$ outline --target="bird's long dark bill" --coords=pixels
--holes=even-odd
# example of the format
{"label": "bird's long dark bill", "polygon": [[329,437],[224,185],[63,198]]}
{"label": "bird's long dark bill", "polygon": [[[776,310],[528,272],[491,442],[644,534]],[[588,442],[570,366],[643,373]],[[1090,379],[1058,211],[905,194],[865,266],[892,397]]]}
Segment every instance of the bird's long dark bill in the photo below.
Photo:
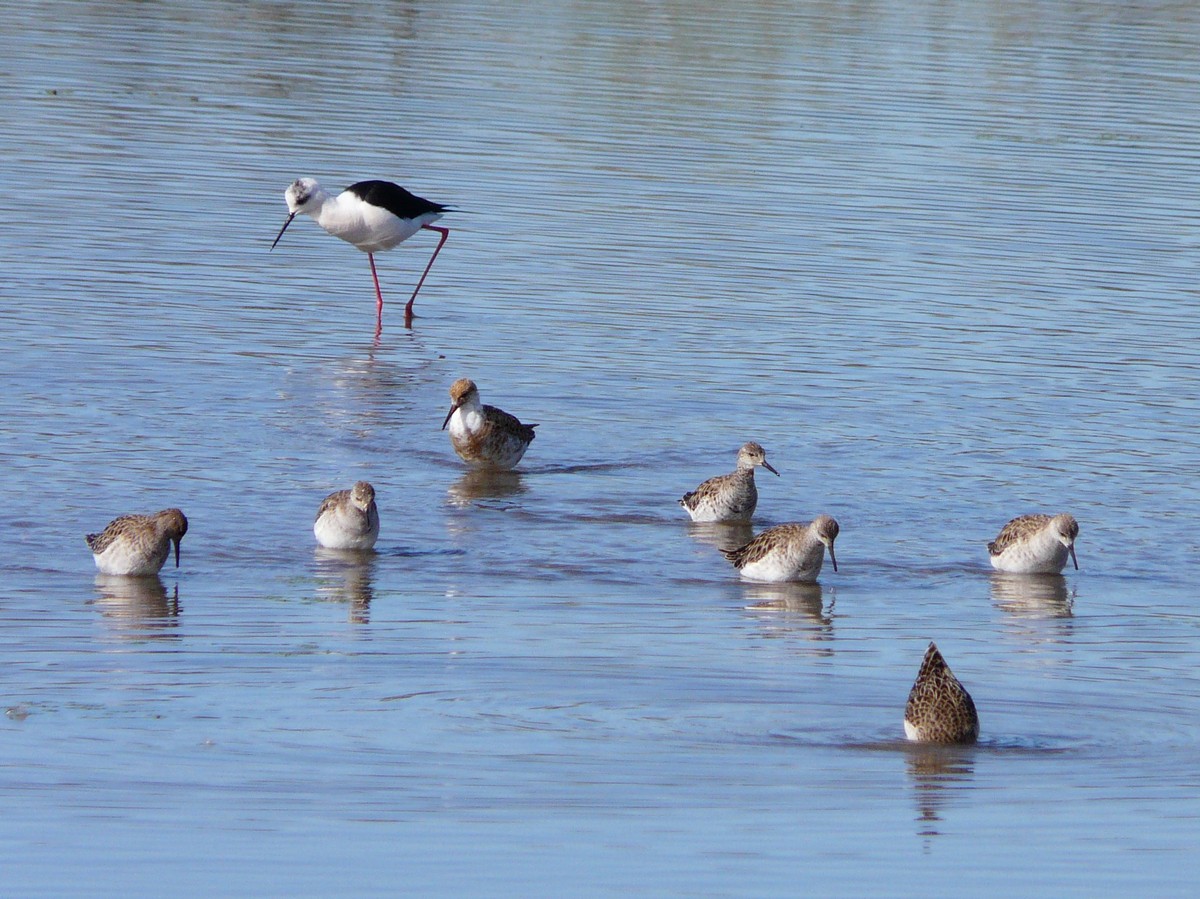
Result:
{"label": "bird's long dark bill", "polygon": [[1076,557],[1075,551],[1073,545],[1068,547],[1070,556],[1074,565],[1075,570],[1079,569],[1078,563]]}
{"label": "bird's long dark bill", "polygon": [[447,426],[450,419],[453,415],[455,411],[459,408],[457,405],[453,405],[449,411],[445,419],[441,429],[444,430]]}
{"label": "bird's long dark bill", "polygon": [[295,217],[296,213],[291,213],[285,222],[273,243],[271,249],[273,250],[283,235],[287,228]]}
{"label": "bird's long dark bill", "polygon": [[174,545],[175,553],[175,559],[176,567],[178,568],[180,564],[180,541],[176,540]]}
{"label": "bird's long dark bill", "polygon": [[828,548],[830,559],[835,574],[838,570],[835,554],[834,556],[834,550],[832,544]]}
{"label": "bird's long dark bill", "polygon": [[768,463],[764,459],[763,466],[769,471],[779,476],[779,472],[775,469]]}

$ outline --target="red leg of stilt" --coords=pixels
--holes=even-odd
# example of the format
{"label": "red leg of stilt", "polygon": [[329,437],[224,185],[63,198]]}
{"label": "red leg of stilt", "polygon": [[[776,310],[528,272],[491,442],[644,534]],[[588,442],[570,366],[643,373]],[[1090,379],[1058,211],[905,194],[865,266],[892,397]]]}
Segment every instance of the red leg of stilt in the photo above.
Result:
{"label": "red leg of stilt", "polygon": [[368,258],[372,274],[377,297],[377,326],[376,337],[382,332],[382,317],[383,301],[372,253],[368,253]]}
{"label": "red leg of stilt", "polygon": [[414,301],[440,250],[448,237],[449,229],[432,225],[422,225],[424,229],[439,232],[441,236],[437,245],[405,309],[405,326],[411,328],[412,322]]}

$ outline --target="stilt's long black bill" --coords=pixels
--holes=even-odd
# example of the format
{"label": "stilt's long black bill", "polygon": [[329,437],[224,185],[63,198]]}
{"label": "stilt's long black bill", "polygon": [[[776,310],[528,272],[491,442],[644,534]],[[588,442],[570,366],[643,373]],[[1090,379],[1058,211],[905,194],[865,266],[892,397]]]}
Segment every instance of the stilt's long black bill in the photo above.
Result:
{"label": "stilt's long black bill", "polygon": [[270,249],[273,250],[283,235],[287,228],[295,217],[296,213],[291,213],[287,219],[274,241]]}

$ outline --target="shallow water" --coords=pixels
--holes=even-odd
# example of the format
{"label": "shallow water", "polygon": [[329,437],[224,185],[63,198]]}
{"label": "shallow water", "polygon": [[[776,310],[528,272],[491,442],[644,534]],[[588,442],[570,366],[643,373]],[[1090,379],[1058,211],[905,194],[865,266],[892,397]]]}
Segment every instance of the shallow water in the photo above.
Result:
{"label": "shallow water", "polygon": [[[1186,4],[569,4],[313,4],[0,4],[7,35],[0,67],[3,384],[0,647],[3,676],[6,893],[372,892],[755,894],[857,892],[1189,893],[1199,837],[1200,619],[1195,604],[1199,403],[1194,115],[1200,95],[1200,12]],[[741,585],[716,550],[732,535],[690,525],[674,500],[705,477],[730,470],[738,445],[759,440],[783,477],[761,476],[758,527],[828,512],[839,519],[838,564],[816,587]],[[302,174],[335,186],[380,176],[462,209],[405,331],[400,309],[434,245],[419,236],[377,260],[388,306],[378,341],[367,260],[304,219],[268,250],[285,216],[282,188]],[[520,472],[495,478],[464,474],[439,428],[458,376],[475,378],[485,400],[542,425]],[[81,537],[120,513],[173,505],[189,514],[182,566],[144,584],[97,577]],[[932,638],[980,708],[981,745],[941,752],[901,744],[904,699]],[[1079,572],[1041,580],[992,575],[984,546],[1010,516],[1068,509],[1080,520]],[[322,496],[361,477],[376,485],[384,525],[378,553],[363,561],[314,551],[310,523]]]}

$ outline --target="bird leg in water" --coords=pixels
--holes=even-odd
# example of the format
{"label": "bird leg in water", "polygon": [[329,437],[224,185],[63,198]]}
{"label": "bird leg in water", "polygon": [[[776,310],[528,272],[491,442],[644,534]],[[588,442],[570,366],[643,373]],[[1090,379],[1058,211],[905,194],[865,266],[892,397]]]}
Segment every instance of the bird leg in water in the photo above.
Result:
{"label": "bird leg in water", "polygon": [[368,258],[374,282],[377,298],[377,328],[376,337],[382,332],[382,318],[383,300],[377,276],[375,264],[373,258],[373,253],[368,253]]}
{"label": "bird leg in water", "polygon": [[405,309],[405,327],[412,328],[413,304],[420,289],[437,256],[448,237],[449,229],[428,224],[421,227],[425,229],[439,232],[441,236],[437,245]]}

